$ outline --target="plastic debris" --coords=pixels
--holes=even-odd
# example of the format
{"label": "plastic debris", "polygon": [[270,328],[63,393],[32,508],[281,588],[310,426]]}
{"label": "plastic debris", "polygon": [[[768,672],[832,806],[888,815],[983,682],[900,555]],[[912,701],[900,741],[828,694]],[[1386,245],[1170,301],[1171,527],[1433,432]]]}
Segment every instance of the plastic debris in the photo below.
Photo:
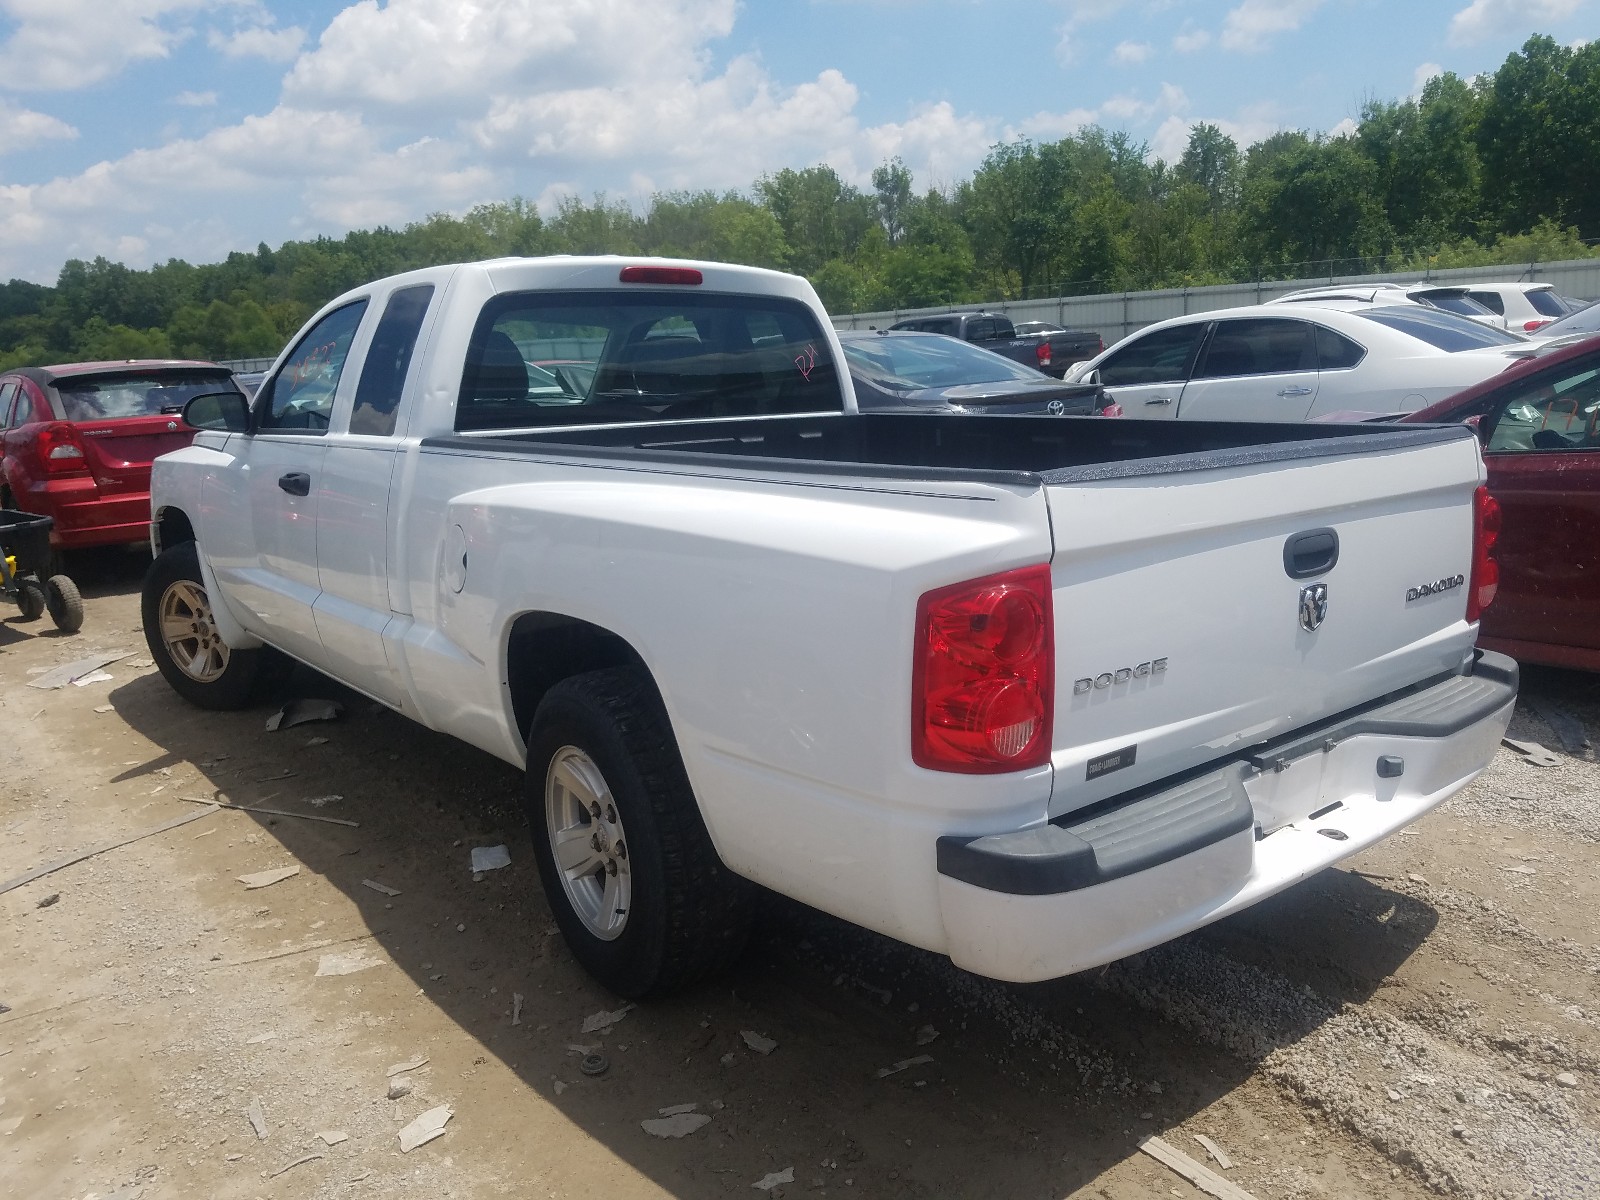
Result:
{"label": "plastic debris", "polygon": [[1559,756],[1539,743],[1508,738],[1502,738],[1502,744],[1523,756],[1524,760],[1535,766],[1548,767],[1557,765],[1560,761]]}
{"label": "plastic debris", "polygon": [[105,714],[115,711],[114,705],[106,705],[96,706],[93,711],[98,714]]}
{"label": "plastic debris", "polygon": [[310,739],[305,743],[308,748],[327,744],[331,739],[319,736]]}
{"label": "plastic debris", "polygon": [[794,1182],[794,1168],[791,1166],[779,1172],[770,1173],[751,1185],[753,1188],[764,1191],[769,1191],[778,1186]]}
{"label": "plastic debris", "polygon": [[366,957],[366,950],[356,950],[342,954],[331,954],[320,956],[316,973],[316,977],[348,975],[372,967],[382,965],[382,960]]}
{"label": "plastic debris", "polygon": [[919,1046],[929,1045],[940,1036],[939,1031],[930,1024],[921,1027],[916,1031],[915,1044]]}
{"label": "plastic debris", "polygon": [[584,1019],[581,1029],[582,1033],[606,1032],[624,1018],[633,1005],[625,1005],[622,1009],[610,1011],[603,1010],[590,1015]]}
{"label": "plastic debris", "polygon": [[658,1109],[658,1115],[662,1117],[669,1117],[694,1112],[698,1107],[697,1101]]}
{"label": "plastic debris", "polygon": [[97,683],[114,681],[114,677],[109,673],[103,670],[97,670],[70,680],[73,686],[82,687]]}
{"label": "plastic debris", "polygon": [[239,882],[243,883],[248,891],[267,887],[299,874],[300,867],[296,865],[266,870],[238,877]]}
{"label": "plastic debris", "polygon": [[363,886],[387,896],[393,897],[401,894],[400,890],[392,888],[371,879],[362,879]]}
{"label": "plastic debris", "polygon": [[246,1109],[244,1114],[252,1127],[258,1140],[265,1141],[269,1135],[261,1099],[256,1096]]}
{"label": "plastic debris", "polygon": [[441,1136],[445,1131],[445,1127],[453,1114],[449,1106],[440,1106],[423,1113],[398,1132],[398,1137],[401,1153],[407,1153]]}
{"label": "plastic debris", "polygon": [[752,1050],[763,1055],[768,1055],[779,1046],[776,1041],[752,1030],[741,1030],[741,1037],[747,1046]]}
{"label": "plastic debris", "polygon": [[29,682],[28,686],[44,690],[54,690],[78,681],[100,671],[102,667],[127,657],[132,652],[119,651],[99,654],[73,661],[45,672]]}
{"label": "plastic debris", "polygon": [[693,1133],[710,1123],[711,1117],[706,1114],[688,1112],[662,1118],[643,1120],[641,1125],[645,1132],[659,1138],[681,1138]]}
{"label": "plastic debris", "polygon": [[287,703],[267,720],[265,728],[271,732],[314,721],[334,721],[344,709],[338,701],[315,699],[298,699]]}
{"label": "plastic debris", "polygon": [[557,1096],[561,1095],[567,1088],[568,1084],[561,1080],[555,1079],[552,1085],[554,1091]]}
{"label": "plastic debris", "polygon": [[908,1069],[914,1066],[929,1064],[934,1061],[931,1055],[924,1054],[898,1061],[889,1067],[877,1069],[876,1078],[885,1078]]}
{"label": "plastic debris", "polygon": [[429,1063],[430,1059],[425,1055],[411,1060],[391,1065],[386,1070],[386,1077],[391,1078],[401,1074],[416,1070]]}
{"label": "plastic debris", "polygon": [[400,1075],[390,1080],[387,1091],[387,1099],[394,1100],[402,1098],[410,1094],[414,1088],[414,1084],[410,1077],[405,1075]]}
{"label": "plastic debris", "polygon": [[471,870],[475,874],[503,868],[509,866],[511,861],[508,848],[504,845],[484,847],[474,847],[471,851]]}
{"label": "plastic debris", "polygon": [[328,1146],[333,1146],[348,1140],[349,1136],[345,1131],[321,1131],[316,1136]]}
{"label": "plastic debris", "polygon": [[1159,1137],[1150,1135],[1139,1142],[1139,1149],[1187,1180],[1200,1190],[1220,1200],[1255,1200],[1249,1193],[1177,1149]]}
{"label": "plastic debris", "polygon": [[599,1076],[605,1074],[609,1067],[609,1060],[604,1054],[592,1053],[585,1056],[580,1063],[580,1069],[583,1074],[590,1076]]}
{"label": "plastic debris", "polygon": [[1194,1138],[1202,1146],[1222,1170],[1231,1170],[1234,1164],[1230,1156],[1222,1149],[1218,1143],[1208,1136],[1203,1134],[1194,1134]]}
{"label": "plastic debris", "polygon": [[315,807],[320,808],[330,804],[341,802],[344,798],[342,794],[329,794],[321,796],[306,798],[305,803]]}
{"label": "plastic debris", "polygon": [[300,1165],[324,1158],[323,1154],[319,1152],[305,1155],[272,1172],[262,1172],[262,1178],[267,1179],[275,1178]]}
{"label": "plastic debris", "polygon": [[524,1001],[524,996],[519,993],[513,993],[513,1003],[511,1023],[514,1026],[521,1024],[521,1013]]}

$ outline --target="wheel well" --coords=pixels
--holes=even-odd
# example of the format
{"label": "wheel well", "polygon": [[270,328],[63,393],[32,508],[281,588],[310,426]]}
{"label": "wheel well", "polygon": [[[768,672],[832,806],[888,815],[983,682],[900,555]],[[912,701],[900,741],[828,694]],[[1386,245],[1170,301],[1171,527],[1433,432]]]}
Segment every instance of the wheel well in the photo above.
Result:
{"label": "wheel well", "polygon": [[546,692],[561,680],[590,671],[619,666],[638,666],[648,679],[651,675],[637,651],[623,638],[598,626],[560,614],[539,612],[522,614],[513,624],[507,648],[507,681],[519,734],[525,741],[532,718]]}
{"label": "wheel well", "polygon": [[195,539],[192,525],[185,513],[175,508],[164,508],[155,520],[156,552]]}

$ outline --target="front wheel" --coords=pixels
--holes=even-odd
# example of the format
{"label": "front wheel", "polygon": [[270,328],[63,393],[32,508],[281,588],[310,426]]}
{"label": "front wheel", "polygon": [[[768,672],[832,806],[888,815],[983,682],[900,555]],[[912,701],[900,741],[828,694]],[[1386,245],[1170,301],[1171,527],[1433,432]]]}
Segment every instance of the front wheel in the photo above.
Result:
{"label": "front wheel", "polygon": [[166,549],[154,560],[145,577],[141,600],[143,630],[152,658],[169,685],[185,699],[201,708],[220,711],[247,708],[281,677],[286,660],[268,647],[238,651],[227,646],[217,632],[210,600],[202,582],[196,545],[191,540]]}
{"label": "front wheel", "polygon": [[559,929],[580,964],[613,992],[630,999],[659,995],[686,987],[731,962],[742,948],[749,928],[750,888],[721,863],[705,829],[664,712],[649,680],[639,671],[618,667],[574,676],[555,685],[542,700],[530,729],[525,798],[542,884]]}

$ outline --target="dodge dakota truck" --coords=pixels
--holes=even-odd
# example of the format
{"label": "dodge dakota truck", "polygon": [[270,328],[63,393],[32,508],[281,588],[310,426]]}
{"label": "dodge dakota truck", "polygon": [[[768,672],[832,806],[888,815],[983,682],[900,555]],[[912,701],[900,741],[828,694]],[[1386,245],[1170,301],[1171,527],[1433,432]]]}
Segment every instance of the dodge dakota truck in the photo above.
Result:
{"label": "dodge dakota truck", "polygon": [[562,256],[430,268],[355,288],[318,312],[275,363],[252,401],[233,391],[189,402],[194,444],[155,462],[143,621],[150,649],[170,686],[203,709],[245,707],[298,659],[402,714],[524,768],[534,854],[554,917],[579,962],[624,997],[685,987],[738,953],[758,884],[1006,981],[1070,974],[1168,940],[1275,893],[1412,822],[1484,770],[1512,713],[1516,665],[1473,647],[1479,615],[1496,590],[1496,514],[1473,433],[1464,427],[1125,422],[1086,418],[859,412],[837,340],[809,283],[781,273],[710,263]]}
{"label": "dodge dakota truck", "polygon": [[959,338],[1058,378],[1062,377],[1071,365],[1094,357],[1105,349],[1103,339],[1094,331],[1068,330],[1053,326],[1023,334],[1005,316],[986,312],[936,314],[908,319],[890,326],[891,331],[916,331],[937,333]]}

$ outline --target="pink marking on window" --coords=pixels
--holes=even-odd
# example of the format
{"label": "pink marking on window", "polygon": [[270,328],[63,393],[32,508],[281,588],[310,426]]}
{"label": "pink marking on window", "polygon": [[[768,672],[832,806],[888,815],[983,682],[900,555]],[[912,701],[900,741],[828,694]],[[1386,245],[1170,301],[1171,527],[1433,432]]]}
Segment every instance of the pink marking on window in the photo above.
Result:
{"label": "pink marking on window", "polygon": [[803,377],[808,381],[811,371],[815,368],[817,355],[816,349],[813,344],[808,344],[803,353],[795,358],[795,362]]}

